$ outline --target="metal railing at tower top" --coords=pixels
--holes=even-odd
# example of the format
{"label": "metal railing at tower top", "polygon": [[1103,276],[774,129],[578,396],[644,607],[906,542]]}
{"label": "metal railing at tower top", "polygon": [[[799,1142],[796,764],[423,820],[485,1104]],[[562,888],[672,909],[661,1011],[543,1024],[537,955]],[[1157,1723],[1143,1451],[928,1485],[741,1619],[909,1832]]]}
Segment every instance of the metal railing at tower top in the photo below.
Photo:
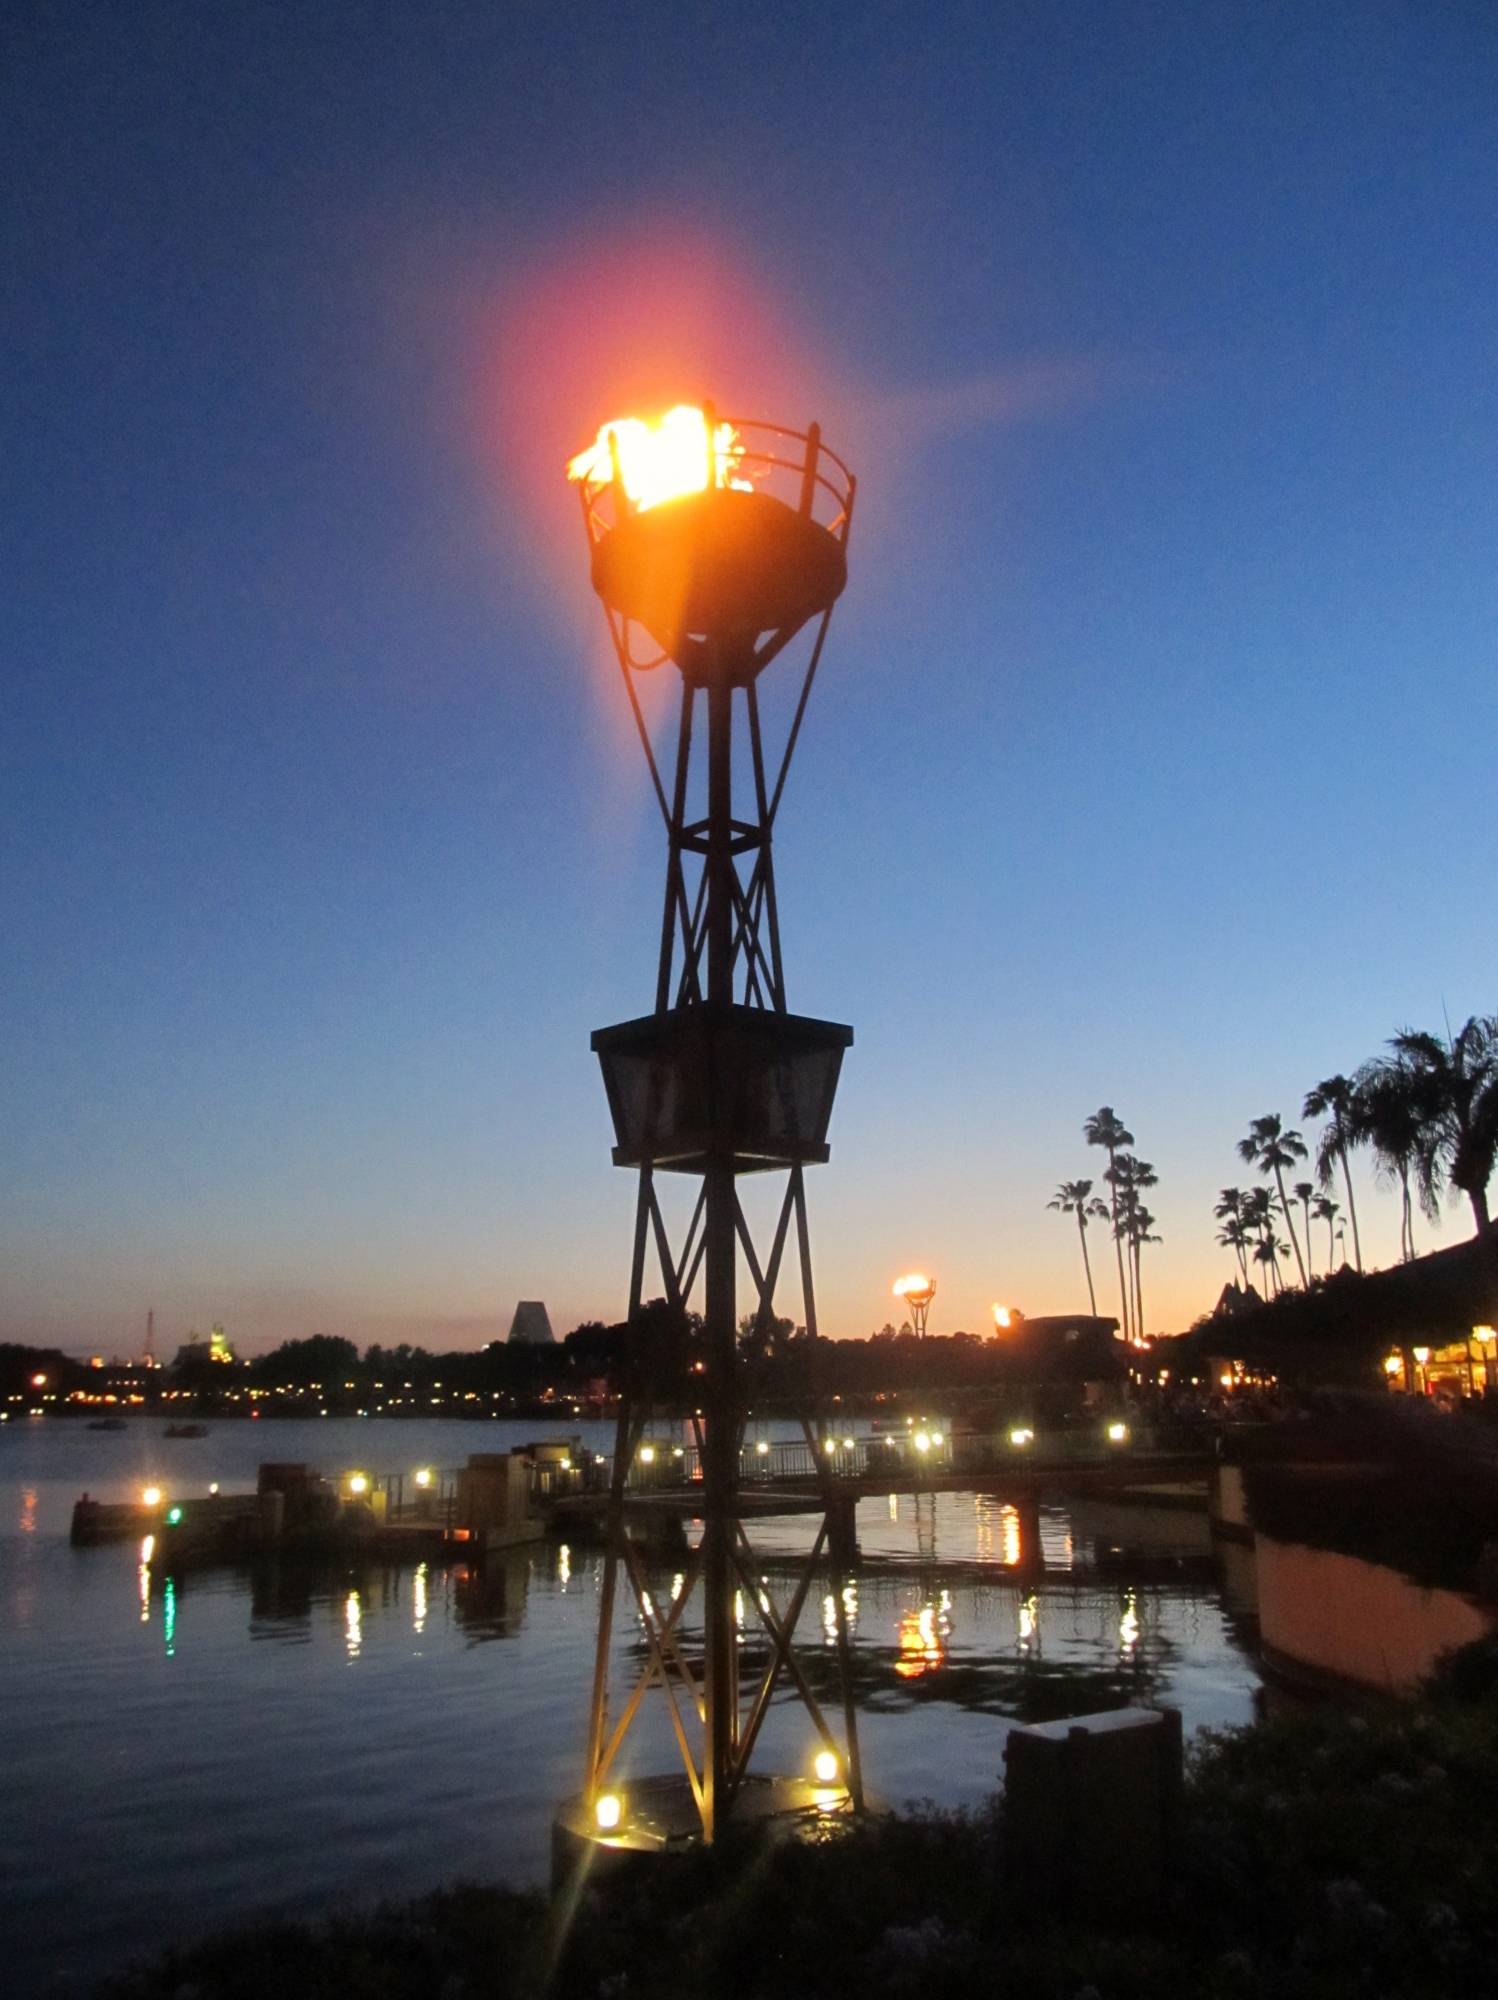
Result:
{"label": "metal railing at tower top", "polygon": [[[820,426],[813,424],[804,432],[758,419],[721,416],[705,405],[703,415],[709,440],[730,432],[734,443],[726,450],[709,447],[704,486],[739,488],[772,495],[822,527],[839,543],[847,541],[858,481],[842,457],[822,440]],[[581,477],[579,484],[589,542],[595,545],[638,506],[629,498],[617,457],[601,460],[598,472]]]}

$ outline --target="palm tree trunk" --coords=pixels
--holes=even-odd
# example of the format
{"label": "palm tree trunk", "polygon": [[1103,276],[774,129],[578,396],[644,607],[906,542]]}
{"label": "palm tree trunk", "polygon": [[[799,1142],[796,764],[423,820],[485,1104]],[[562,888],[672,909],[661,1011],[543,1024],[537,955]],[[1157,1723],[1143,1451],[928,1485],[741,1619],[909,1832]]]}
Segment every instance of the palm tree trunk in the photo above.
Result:
{"label": "palm tree trunk", "polygon": [[1090,1262],[1086,1237],[1086,1222],[1079,1206],[1078,1211],[1079,1234],[1089,1294],[1090,1307],[1092,1316],[1097,1317],[1095,1292],[1090,1269]]}
{"label": "palm tree trunk", "polygon": [[1140,1338],[1144,1338],[1144,1320],[1142,1296],[1142,1239],[1136,1241],[1133,1247],[1135,1284],[1136,1327]]}
{"label": "palm tree trunk", "polygon": [[1335,1270],[1335,1246],[1334,1219],[1330,1214],[1327,1218],[1328,1236],[1328,1276]]}
{"label": "palm tree trunk", "polygon": [[1301,1253],[1297,1234],[1294,1228],[1292,1210],[1288,1202],[1281,1169],[1276,1167],[1275,1176],[1279,1191],[1281,1204],[1285,1217],[1303,1286],[1308,1284],[1305,1264]]}
{"label": "palm tree trunk", "polygon": [[1401,1246],[1404,1261],[1413,1261],[1414,1255],[1412,1220],[1412,1207],[1407,1164],[1401,1163],[1400,1170],[1402,1201]]}
{"label": "palm tree trunk", "polygon": [[[1110,1178],[1110,1204],[1120,1291],[1123,1335],[1126,1341],[1130,1334],[1128,1295],[1125,1281],[1122,1242],[1118,1234],[1118,1207],[1116,1183]],[[1110,1176],[1114,1170],[1116,1157],[1115,1149],[1109,1146]]]}
{"label": "palm tree trunk", "polygon": [[1473,1210],[1479,1236],[1487,1235],[1491,1227],[1486,1187],[1476,1189],[1468,1190],[1469,1199]]}
{"label": "palm tree trunk", "polygon": [[1356,1269],[1361,1273],[1363,1268],[1357,1219],[1350,1173],[1350,1166],[1345,1144],[1340,1149],[1348,1202],[1349,1212],[1353,1232]]}
{"label": "palm tree trunk", "polygon": [[1313,1239],[1309,1199],[1303,1196],[1302,1200],[1303,1218],[1306,1234],[1306,1249],[1308,1282],[1314,1275]]}

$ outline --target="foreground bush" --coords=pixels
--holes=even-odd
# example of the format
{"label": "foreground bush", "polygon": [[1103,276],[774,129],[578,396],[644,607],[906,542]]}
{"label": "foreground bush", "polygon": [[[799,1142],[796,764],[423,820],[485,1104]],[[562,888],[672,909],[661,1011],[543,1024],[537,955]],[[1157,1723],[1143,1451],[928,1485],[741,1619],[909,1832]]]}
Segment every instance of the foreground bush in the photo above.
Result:
{"label": "foreground bush", "polygon": [[879,1822],[823,1844],[734,1845],[664,1861],[582,1891],[569,1908],[498,1888],[463,1887],[370,1915],[224,1935],[109,1985],[113,2000],[247,2000],[306,1995],[315,2000],[528,2000],[547,1993],[569,2000],[784,2000],[926,2000],[938,1993],[1047,2000],[1385,2000],[1463,2000],[1487,1987],[1498,1946],[1498,1653],[1482,1647],[1456,1659],[1426,1703],[1353,1712],[1326,1708],[1203,1739],[1190,1756],[1178,1872],[1165,1921],[1104,1934],[1004,1894],[1001,1808],[975,1815],[927,1812]]}

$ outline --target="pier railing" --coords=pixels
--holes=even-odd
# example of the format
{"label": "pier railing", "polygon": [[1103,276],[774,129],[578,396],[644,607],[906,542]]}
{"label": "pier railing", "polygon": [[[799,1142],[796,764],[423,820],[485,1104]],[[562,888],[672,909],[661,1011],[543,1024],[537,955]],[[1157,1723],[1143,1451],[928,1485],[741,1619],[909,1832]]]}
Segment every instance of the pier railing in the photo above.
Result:
{"label": "pier railing", "polygon": [[[1018,1422],[991,1432],[948,1432],[938,1424],[890,1433],[825,1432],[814,1447],[805,1440],[746,1439],[739,1454],[740,1487],[805,1485],[830,1472],[839,1480],[875,1484],[884,1475],[903,1481],[913,1477],[989,1476],[1006,1470],[1095,1468],[1137,1459],[1168,1468],[1171,1460],[1198,1463],[1213,1452],[1213,1432],[1198,1425],[1135,1423],[1122,1416],[1106,1416],[1082,1425],[1038,1429]],[[659,1435],[642,1440],[626,1475],[626,1490],[635,1494],[688,1490],[703,1482],[702,1458],[696,1443]],[[532,1487],[538,1498],[607,1491],[613,1466],[606,1457],[587,1454],[581,1462],[537,1464]]]}

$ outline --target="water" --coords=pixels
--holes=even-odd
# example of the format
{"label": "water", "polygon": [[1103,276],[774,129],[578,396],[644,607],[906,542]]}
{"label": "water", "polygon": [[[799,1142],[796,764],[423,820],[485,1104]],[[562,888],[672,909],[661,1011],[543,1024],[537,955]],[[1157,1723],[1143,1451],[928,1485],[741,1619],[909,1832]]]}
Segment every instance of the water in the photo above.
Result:
{"label": "water", "polygon": [[[538,1542],[476,1568],[372,1563],[322,1570],[209,1571],[167,1582],[141,1571],[136,1543],[73,1551],[66,1534],[77,1494],[123,1500],[153,1482],[169,1493],[251,1490],[260,1460],[287,1459],[380,1473],[444,1466],[548,1432],[542,1424],[338,1421],[225,1423],[200,1440],[164,1440],[157,1418],[115,1435],[71,1423],[25,1420],[0,1427],[0,1757],[6,1805],[0,1824],[8,1992],[50,1994],[197,1931],[265,1912],[302,1915],[344,1903],[417,1893],[455,1877],[544,1882],[554,1804],[579,1783],[601,1560],[594,1551]],[[849,1594],[866,1784],[884,1800],[976,1804],[997,1785],[1007,1718],[1036,1719],[1131,1701],[1176,1703],[1189,1728],[1250,1720],[1258,1681],[1251,1655],[1218,1587],[1202,1516],[1059,1498],[1038,1521],[1046,1572],[1032,1573],[1017,1512],[993,1496],[969,1494],[861,1502],[857,1521],[863,1561]],[[769,1589],[783,1609],[812,1526],[794,1517],[752,1531]],[[834,1699],[833,1607],[820,1580],[811,1590],[797,1633],[809,1680]],[[756,1766],[804,1770],[812,1744],[795,1697],[776,1701]],[[674,1764],[666,1718],[656,1713],[629,1740],[635,1770]],[[621,1677],[641,1654],[638,1627],[621,1618],[615,1647]],[[604,1427],[565,1426],[599,1450],[612,1443]],[[745,1668],[763,1656],[747,1608]],[[673,1584],[669,1566],[651,1579],[663,1598]]]}

